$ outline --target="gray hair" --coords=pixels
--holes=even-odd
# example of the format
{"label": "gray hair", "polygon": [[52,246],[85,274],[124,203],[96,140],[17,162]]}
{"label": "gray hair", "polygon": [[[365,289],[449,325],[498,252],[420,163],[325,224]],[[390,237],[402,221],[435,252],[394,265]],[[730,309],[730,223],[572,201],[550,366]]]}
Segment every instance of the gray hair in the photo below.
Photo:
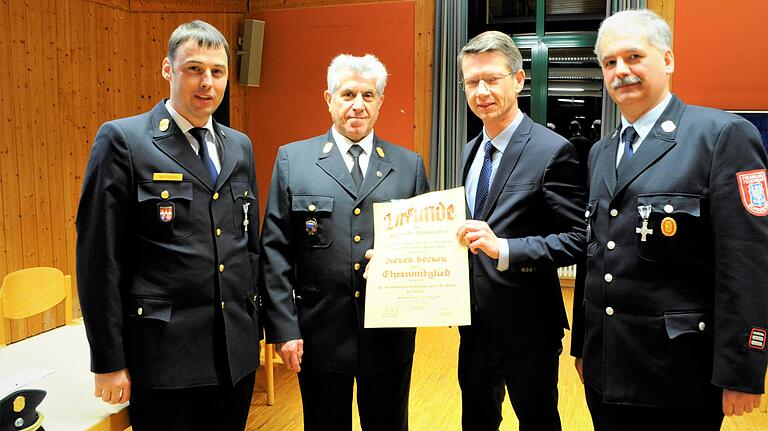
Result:
{"label": "gray hair", "polygon": [[219,30],[209,23],[199,20],[190,22],[179,25],[173,32],[168,41],[168,46],[167,57],[173,65],[177,48],[189,40],[197,42],[198,46],[208,49],[224,48],[226,52],[228,63],[230,60],[230,50],[226,39]]}
{"label": "gray hair", "polygon": [[360,57],[347,54],[340,54],[333,59],[328,68],[327,75],[327,88],[330,93],[334,93],[339,87],[341,80],[341,75],[346,72],[352,72],[365,79],[375,79],[378,96],[382,96],[384,92],[387,82],[387,72],[386,68],[376,56],[370,54]]}
{"label": "gray hair", "polygon": [[637,10],[627,10],[619,12],[607,18],[601,23],[595,45],[594,51],[597,56],[598,62],[602,62],[599,50],[600,43],[605,31],[610,31],[619,28],[631,27],[640,29],[649,43],[660,50],[664,51],[672,49],[672,33],[666,21],[655,13],[647,9],[641,9]]}
{"label": "gray hair", "polygon": [[497,31],[487,31],[472,38],[460,51],[457,58],[459,71],[463,79],[462,63],[465,55],[478,54],[488,52],[497,52],[503,55],[508,66],[511,72],[516,72],[521,69],[523,64],[520,52],[511,37],[504,33]]}

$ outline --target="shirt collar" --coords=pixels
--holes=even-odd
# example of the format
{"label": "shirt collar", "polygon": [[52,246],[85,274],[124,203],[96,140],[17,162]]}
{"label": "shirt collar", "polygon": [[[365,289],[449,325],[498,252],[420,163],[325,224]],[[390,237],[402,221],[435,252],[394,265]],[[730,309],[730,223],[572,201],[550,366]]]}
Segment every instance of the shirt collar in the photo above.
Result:
{"label": "shirt collar", "polygon": [[345,136],[338,132],[334,125],[331,129],[332,131],[332,135],[342,155],[346,154],[352,145],[357,144],[361,146],[364,150],[364,154],[369,155],[371,154],[372,150],[374,132],[373,130],[364,138],[357,142],[353,142]]}
{"label": "shirt collar", "polygon": [[650,132],[657,121],[668,105],[672,98],[672,94],[668,92],[665,98],[661,102],[632,124],[631,125],[622,114],[621,121],[622,125],[621,130],[622,135],[624,130],[630,126],[634,128],[638,135],[638,142],[642,141]]}
{"label": "shirt collar", "polygon": [[522,121],[524,115],[518,107],[514,121],[500,133],[492,139],[489,137],[485,128],[483,128],[483,143],[490,140],[492,144],[497,150],[498,152],[503,154],[512,136]]}
{"label": "shirt collar", "polygon": [[[188,133],[190,129],[195,127],[189,121],[176,111],[171,105],[170,100],[165,101],[165,107],[180,129],[186,134],[192,136]],[[213,128],[212,121],[212,117],[210,117],[204,127],[210,132],[210,136],[215,137],[215,132]]]}

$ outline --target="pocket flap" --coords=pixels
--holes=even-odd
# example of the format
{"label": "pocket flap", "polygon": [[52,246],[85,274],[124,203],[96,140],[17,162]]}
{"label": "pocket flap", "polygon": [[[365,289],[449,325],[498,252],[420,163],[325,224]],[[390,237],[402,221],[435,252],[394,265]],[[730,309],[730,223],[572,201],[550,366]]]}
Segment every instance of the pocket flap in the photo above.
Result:
{"label": "pocket flap", "polygon": [[250,188],[248,183],[239,181],[232,181],[230,184],[233,199],[244,198],[244,199],[255,200],[254,193]]}
{"label": "pocket flap", "polygon": [[638,195],[638,205],[652,205],[652,212],[663,213],[684,213],[696,217],[700,217],[700,196],[694,195],[668,194],[656,194],[652,195]]}
{"label": "pocket flap", "polygon": [[172,300],[168,298],[148,297],[133,297],[128,301],[130,301],[128,313],[129,316],[141,319],[153,319],[165,322],[169,322],[172,314]]}
{"label": "pocket flap", "polygon": [[193,186],[190,181],[178,182],[157,182],[148,181],[138,183],[137,199],[139,203],[149,200],[170,200],[179,199],[192,200],[193,196]]}
{"label": "pocket flap", "polygon": [[310,212],[310,208],[314,208],[313,212],[332,212],[333,208],[334,198],[332,197],[312,195],[294,195],[292,198],[292,211],[301,211]]}
{"label": "pocket flap", "polygon": [[669,339],[673,339],[683,334],[690,333],[700,333],[708,330],[710,320],[704,312],[666,312],[664,315],[666,329]]}
{"label": "pocket flap", "polygon": [[529,191],[534,189],[536,183],[532,182],[527,183],[518,183],[506,184],[503,189],[503,192],[512,192],[525,191]]}

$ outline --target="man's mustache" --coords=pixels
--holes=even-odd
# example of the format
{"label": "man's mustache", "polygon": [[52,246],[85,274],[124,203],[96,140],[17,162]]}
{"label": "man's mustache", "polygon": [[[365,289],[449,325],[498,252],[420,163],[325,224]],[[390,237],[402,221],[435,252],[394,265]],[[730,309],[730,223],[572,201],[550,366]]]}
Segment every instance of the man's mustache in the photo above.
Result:
{"label": "man's mustache", "polygon": [[611,83],[611,88],[616,89],[622,87],[639,83],[643,80],[640,77],[632,75],[622,78],[615,78]]}

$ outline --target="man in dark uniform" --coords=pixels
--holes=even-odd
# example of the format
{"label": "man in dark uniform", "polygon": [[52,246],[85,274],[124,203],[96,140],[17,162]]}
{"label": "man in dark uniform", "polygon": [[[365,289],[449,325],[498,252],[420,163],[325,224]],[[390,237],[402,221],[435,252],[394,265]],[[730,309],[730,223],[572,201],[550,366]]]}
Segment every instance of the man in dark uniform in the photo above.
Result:
{"label": "man in dark uniform", "polygon": [[372,203],[413,197],[429,190],[422,157],[412,152],[381,139],[372,131],[382,103],[387,74],[383,65],[372,54],[361,57],[341,55],[333,60],[328,70],[328,88],[324,95],[334,124],[326,134],[281,147],[276,158],[262,232],[263,279],[265,290],[266,334],[268,342],[277,343],[277,350],[286,365],[297,373],[302,397],[305,430],[351,430],[353,381],[357,381],[357,401],[363,430],[406,430],[408,426],[408,398],[416,329],[364,329],[365,282],[363,275],[366,263],[365,251],[373,246]]}
{"label": "man in dark uniform", "polygon": [[590,196],[586,212],[588,233],[586,286],[575,293],[573,351],[583,381],[595,430],[718,430],[724,415],[740,415],[759,406],[766,370],[766,326],[768,322],[768,264],[768,211],[766,179],[766,155],[755,127],[739,117],[718,110],[688,105],[669,92],[669,76],[675,71],[670,29],[664,20],[648,10],[621,12],[603,21],[595,47],[608,91],[622,113],[621,126],[594,145],[589,158]]}
{"label": "man in dark uniform", "polygon": [[258,214],[253,148],[247,136],[213,121],[211,115],[222,101],[227,81],[230,57],[227,42],[219,31],[206,22],[196,21],[180,25],[169,38],[167,57],[163,60],[162,75],[170,84],[170,99],[158,103],[150,112],[105,123],[96,135],[86,173],[78,212],[77,270],[80,300],[90,345],[96,396],[110,403],[131,401],[130,414],[133,430],[244,430],[259,356],[258,299]]}
{"label": "man in dark uniform", "polygon": [[557,267],[571,265],[583,252],[585,236],[582,215],[584,192],[575,149],[565,138],[534,122],[519,110],[517,99],[525,81],[521,55],[510,36],[492,30],[476,36],[463,47],[458,59],[469,108],[483,121],[483,132],[465,145],[462,155],[464,187],[471,217],[457,234],[472,250],[471,269],[472,325],[461,328],[458,371],[462,395],[462,425],[465,430],[497,430],[502,420],[501,412],[505,386],[522,430],[560,430],[561,426],[558,410],[558,370],[564,330],[568,325],[557,272]]}
{"label": "man in dark uniform", "polygon": [[574,119],[569,124],[569,130],[571,135],[568,141],[575,147],[579,161],[579,171],[583,178],[583,183],[586,183],[587,173],[587,161],[589,152],[593,141],[582,135],[580,123]]}

